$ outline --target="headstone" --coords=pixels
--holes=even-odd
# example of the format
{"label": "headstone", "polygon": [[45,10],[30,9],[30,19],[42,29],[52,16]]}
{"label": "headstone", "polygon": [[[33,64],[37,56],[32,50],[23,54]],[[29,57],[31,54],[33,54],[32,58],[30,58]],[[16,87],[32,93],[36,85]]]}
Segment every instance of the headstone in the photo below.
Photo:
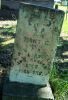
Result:
{"label": "headstone", "polygon": [[63,6],[68,6],[68,0],[61,0]]}
{"label": "headstone", "polygon": [[53,8],[54,2],[54,0],[2,0],[2,6],[5,6],[11,9],[13,9],[18,10],[20,5],[20,2],[28,2],[33,3],[38,5],[42,5],[50,8]]}
{"label": "headstone", "polygon": [[[53,8],[54,4],[54,0],[21,0],[20,1],[32,3],[38,5],[44,6],[45,8],[45,6],[51,8]],[[19,0],[15,0],[18,1],[19,1]]]}
{"label": "headstone", "polygon": [[[49,77],[52,67],[53,59],[55,55],[58,39],[61,29],[63,20],[64,12],[44,7],[45,6],[42,6],[30,3],[21,3],[20,7],[18,23],[17,22],[17,27],[15,43],[13,59],[12,64],[12,66],[10,70],[9,76],[9,80],[10,84],[8,82],[4,87],[4,91],[3,89],[4,95],[11,95],[13,92],[13,95],[25,97],[32,97],[30,96],[37,98],[44,98],[40,100],[46,100],[46,98],[50,99],[54,99],[52,93],[52,92],[49,85],[47,85],[49,81]],[[37,100],[35,99],[29,99],[30,100]],[[23,100],[23,99],[21,99],[19,100]],[[25,100],[28,100],[26,99],[24,99]],[[3,100],[5,100],[4,98]]]}
{"label": "headstone", "polygon": [[30,83],[34,84],[43,85],[47,84],[48,80],[49,80],[49,76],[51,69],[52,64],[54,56],[56,51],[57,41],[61,27],[63,13],[61,11],[57,11],[50,9],[42,7],[37,6],[32,4],[22,4],[20,8],[19,17],[17,28],[17,31],[15,45],[15,52],[13,58],[13,63],[12,68],[11,68],[9,77],[10,81],[22,82],[26,83]]}

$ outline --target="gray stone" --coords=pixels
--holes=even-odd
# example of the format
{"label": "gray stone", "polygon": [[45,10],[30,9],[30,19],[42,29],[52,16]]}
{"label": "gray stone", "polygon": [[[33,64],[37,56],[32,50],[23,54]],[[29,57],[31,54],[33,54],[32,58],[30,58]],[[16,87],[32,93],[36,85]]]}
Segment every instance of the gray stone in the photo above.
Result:
{"label": "gray stone", "polygon": [[54,0],[20,0],[22,1],[31,3],[42,6],[46,7],[53,8],[54,4]]}
{"label": "gray stone", "polygon": [[10,8],[11,9],[16,9],[14,10],[19,9],[20,3],[21,2],[31,2],[38,5],[43,5],[44,6],[53,8],[54,4],[54,0],[2,0],[2,5]]}
{"label": "gray stone", "polygon": [[49,76],[52,68],[53,59],[55,55],[58,39],[60,32],[63,20],[64,13],[61,11],[55,10],[48,8],[40,6],[33,4],[35,5],[28,3],[22,3],[20,7],[18,23],[17,28],[15,43],[15,47],[14,48],[15,50],[13,58],[12,67],[10,71],[9,80],[11,81],[25,83],[30,83],[38,85],[43,85],[47,84],[49,80]]}
{"label": "gray stone", "polygon": [[54,100],[54,96],[53,96],[51,88],[49,82],[46,87],[43,87],[38,90],[38,97],[40,98],[44,98],[45,99],[46,98],[48,100],[49,99]]}

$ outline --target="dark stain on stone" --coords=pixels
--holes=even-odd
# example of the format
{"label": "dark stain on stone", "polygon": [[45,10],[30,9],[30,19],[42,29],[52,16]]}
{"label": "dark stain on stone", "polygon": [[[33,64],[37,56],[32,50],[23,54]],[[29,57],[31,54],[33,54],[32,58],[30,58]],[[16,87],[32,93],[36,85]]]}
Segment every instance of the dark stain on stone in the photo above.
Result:
{"label": "dark stain on stone", "polygon": [[35,70],[34,69],[33,74],[35,74]]}
{"label": "dark stain on stone", "polygon": [[22,55],[20,54],[22,53],[18,52],[18,56]]}
{"label": "dark stain on stone", "polygon": [[43,72],[39,72],[39,75],[43,74],[41,73]]}
{"label": "dark stain on stone", "polygon": [[22,63],[22,60],[20,60],[20,63]]}
{"label": "dark stain on stone", "polygon": [[43,65],[43,68],[46,69],[48,67],[45,65]]}
{"label": "dark stain on stone", "polygon": [[42,33],[41,37],[44,38],[44,35]]}
{"label": "dark stain on stone", "polygon": [[18,58],[14,58],[14,61],[18,60],[16,59]]}
{"label": "dark stain on stone", "polygon": [[28,67],[28,64],[24,65],[27,67]]}
{"label": "dark stain on stone", "polygon": [[22,57],[23,61],[26,62],[26,57]]}
{"label": "dark stain on stone", "polygon": [[27,70],[28,75],[29,73],[29,71]]}
{"label": "dark stain on stone", "polygon": [[29,25],[31,25],[30,19],[28,22]]}
{"label": "dark stain on stone", "polygon": [[37,27],[34,23],[34,27],[35,31],[37,31]]}
{"label": "dark stain on stone", "polygon": [[27,70],[25,68],[24,73],[27,73]]}
{"label": "dark stain on stone", "polygon": [[18,66],[20,63],[21,62],[17,62]]}
{"label": "dark stain on stone", "polygon": [[40,48],[37,50],[40,51]]}
{"label": "dark stain on stone", "polygon": [[39,68],[38,67],[38,65],[35,65],[35,69]]}
{"label": "dark stain on stone", "polygon": [[45,41],[45,45],[49,45],[49,41]]}
{"label": "dark stain on stone", "polygon": [[39,24],[37,22],[37,28]]}
{"label": "dark stain on stone", "polygon": [[51,24],[51,21],[49,21],[47,25],[48,26],[52,25]]}
{"label": "dark stain on stone", "polygon": [[54,29],[56,33],[58,29],[58,28],[56,26]]}
{"label": "dark stain on stone", "polygon": [[50,15],[50,16],[52,20],[55,19],[55,15],[53,14]]}
{"label": "dark stain on stone", "polygon": [[22,60],[20,60],[17,62],[18,64],[22,63]]}
{"label": "dark stain on stone", "polygon": [[41,30],[41,32],[42,34],[45,30],[43,27]]}
{"label": "dark stain on stone", "polygon": [[36,72],[37,76],[39,73],[37,70]]}
{"label": "dark stain on stone", "polygon": [[30,57],[30,54],[28,52],[28,57]]}

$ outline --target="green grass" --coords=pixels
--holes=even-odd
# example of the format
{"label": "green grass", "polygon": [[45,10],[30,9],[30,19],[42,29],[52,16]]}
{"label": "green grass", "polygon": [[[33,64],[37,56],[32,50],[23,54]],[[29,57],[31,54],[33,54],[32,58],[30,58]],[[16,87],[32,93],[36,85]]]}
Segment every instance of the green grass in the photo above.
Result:
{"label": "green grass", "polygon": [[[68,81],[68,77],[65,76],[63,77],[62,78],[58,72],[57,67],[59,66],[53,65],[53,67],[50,78],[50,81],[52,88],[55,99],[56,100],[68,100]],[[66,33],[64,34],[68,34],[68,12],[67,15],[67,19],[66,17],[66,13],[67,7],[63,6],[62,7],[59,3],[58,5],[58,9],[63,10],[65,13],[64,19],[61,32]],[[67,98],[65,98],[66,96]],[[67,67],[68,67],[68,66],[67,65]]]}
{"label": "green grass", "polygon": [[[66,19],[66,16],[65,16],[62,28],[62,32],[68,34],[68,19]],[[68,18],[68,17],[67,16],[67,18]]]}
{"label": "green grass", "polygon": [[8,27],[10,28],[6,27],[4,28],[2,27],[1,26],[0,31],[1,35],[2,33],[6,33],[4,35],[8,34],[8,35],[12,33],[12,34],[16,32],[16,28],[14,27]]}
{"label": "green grass", "polygon": [[54,66],[51,73],[50,80],[50,81],[52,88],[55,99],[56,100],[67,100],[65,99],[64,99],[66,95],[67,97],[68,95],[68,81],[67,81],[62,78],[60,78],[60,77],[55,66]]}

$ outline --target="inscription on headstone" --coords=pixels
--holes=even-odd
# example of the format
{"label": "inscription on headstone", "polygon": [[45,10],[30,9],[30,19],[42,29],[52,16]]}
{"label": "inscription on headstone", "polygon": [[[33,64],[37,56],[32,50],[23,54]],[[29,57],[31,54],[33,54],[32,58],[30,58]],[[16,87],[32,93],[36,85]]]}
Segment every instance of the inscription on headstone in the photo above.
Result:
{"label": "inscription on headstone", "polygon": [[16,37],[15,42],[15,51],[13,57],[13,59],[12,68],[11,68],[9,77],[10,81],[23,82],[25,83],[40,84],[40,85],[47,84],[47,83],[49,80],[49,76],[51,69],[52,64],[55,53],[56,48],[59,34],[60,32],[63,19],[63,17],[64,13],[61,11],[58,12],[56,9],[56,11],[48,8],[44,9],[44,7],[38,7],[34,5],[25,4],[21,4],[19,15],[19,17],[18,21]]}

